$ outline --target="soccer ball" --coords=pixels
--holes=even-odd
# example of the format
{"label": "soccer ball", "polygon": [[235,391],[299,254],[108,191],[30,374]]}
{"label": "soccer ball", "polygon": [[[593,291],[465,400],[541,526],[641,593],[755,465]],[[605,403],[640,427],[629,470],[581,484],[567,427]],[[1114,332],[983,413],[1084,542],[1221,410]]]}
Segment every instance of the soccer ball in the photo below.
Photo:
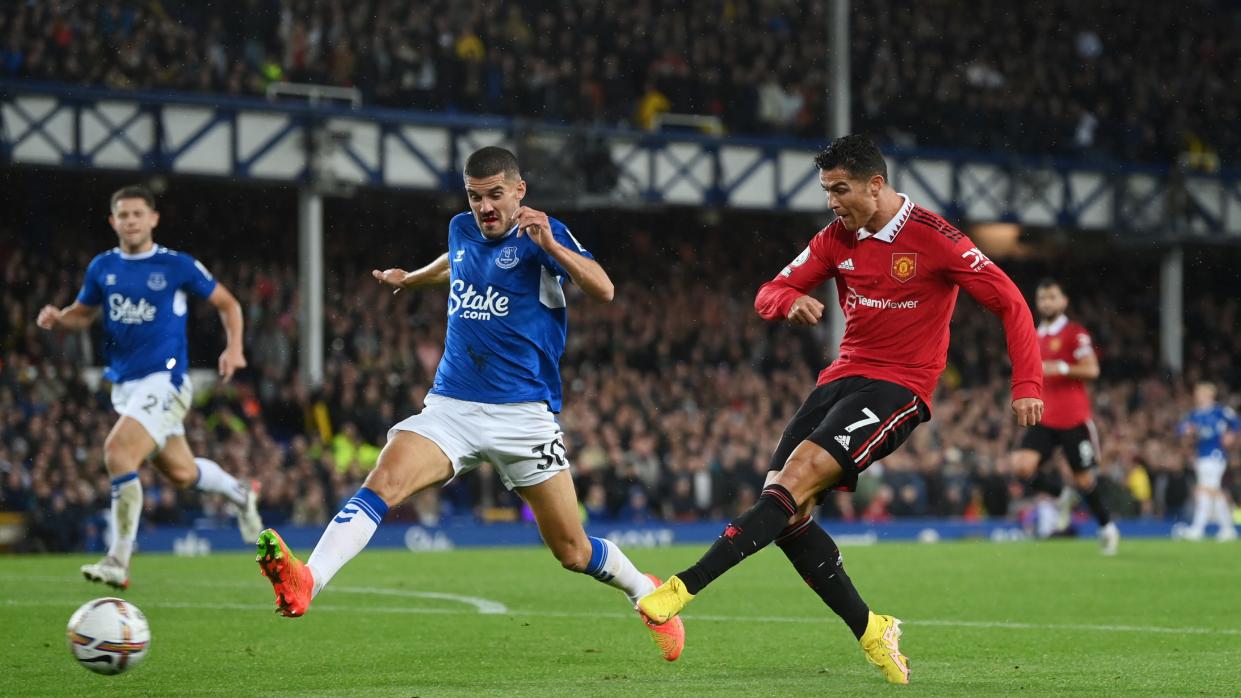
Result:
{"label": "soccer ball", "polygon": [[147,619],[137,607],[121,599],[108,597],[89,601],[74,612],[67,625],[67,638],[70,649],[79,664],[90,671],[107,675],[119,674],[136,665],[146,656],[151,640]]}

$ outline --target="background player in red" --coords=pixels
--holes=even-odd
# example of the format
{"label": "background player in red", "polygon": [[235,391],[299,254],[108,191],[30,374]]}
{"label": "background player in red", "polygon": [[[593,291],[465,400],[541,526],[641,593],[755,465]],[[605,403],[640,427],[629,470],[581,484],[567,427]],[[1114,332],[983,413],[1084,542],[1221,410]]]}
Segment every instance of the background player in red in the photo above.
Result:
{"label": "background player in red", "polygon": [[908,661],[899,651],[900,620],[870,612],[843,569],[837,544],[810,516],[820,495],[829,488],[853,490],[860,472],[898,447],[918,424],[929,419],[932,393],[946,362],[950,322],[960,287],[1002,319],[1013,369],[1012,408],[1021,427],[1036,425],[1042,416],[1042,373],[1032,317],[1019,290],[969,239],[937,215],[918,206],[888,185],[886,164],[877,146],[857,135],[837,139],[814,159],[829,203],[836,216],[780,274],[760,288],[754,305],[763,318],[813,326],[822,319],[824,304],[809,295],[826,280],[834,278],[846,322],[838,358],[820,373],[816,386],[787,427],[772,458],[768,483],[755,506],[731,523],[700,561],[638,601],[640,610],[656,623],[671,619],[711,581],[774,540],[799,573],[856,635],[869,661],[879,666],[891,683],[909,683]]}
{"label": "background player in red", "polygon": [[1039,346],[1043,361],[1045,413],[1042,423],[1025,432],[1019,448],[1012,456],[1013,470],[1037,492],[1059,498],[1063,486],[1052,457],[1058,447],[1063,451],[1073,475],[1074,484],[1098,521],[1100,546],[1104,555],[1115,555],[1121,537],[1102,499],[1095,474],[1099,451],[1097,430],[1091,417],[1090,397],[1085,384],[1098,378],[1100,369],[1090,336],[1086,329],[1066,316],[1068,298],[1059,282],[1045,278],[1037,287],[1036,304],[1041,320],[1038,329]]}

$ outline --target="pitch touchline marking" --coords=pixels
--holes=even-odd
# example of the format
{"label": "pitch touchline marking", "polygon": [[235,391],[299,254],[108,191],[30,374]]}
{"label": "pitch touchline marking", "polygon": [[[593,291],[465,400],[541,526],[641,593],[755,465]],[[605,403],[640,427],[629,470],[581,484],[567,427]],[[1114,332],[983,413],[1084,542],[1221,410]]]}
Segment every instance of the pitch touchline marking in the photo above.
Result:
{"label": "pitch touchline marking", "polygon": [[[995,621],[939,620],[905,620],[908,626],[933,626],[983,629],[1115,632],[1190,635],[1241,635],[1241,629],[1231,628],[1217,629],[1189,627],[1071,624],[1043,624]],[[353,606],[318,604],[313,607],[317,612],[336,612],[380,614],[415,614],[454,615],[469,614],[465,610],[449,608]],[[631,620],[634,614],[606,612],[602,613],[583,612],[522,610],[508,609],[502,612],[478,610],[478,614],[501,615],[513,617],[541,617]],[[784,623],[822,623],[827,616],[813,617],[705,615],[688,614],[685,618],[690,621]],[[272,611],[269,605],[229,603],[171,602],[144,602],[143,606],[154,608],[256,611]],[[1,604],[11,607],[70,606],[77,601],[27,600],[6,599]],[[358,593],[365,588],[352,588]],[[375,590],[366,589],[365,594]]]}
{"label": "pitch touchline marking", "polygon": [[[342,586],[332,588],[334,592],[369,595],[377,595],[418,598],[455,602],[474,607],[479,614],[492,615],[502,615],[510,612],[508,607],[500,602],[483,598],[442,592],[431,592],[385,588],[355,587]],[[78,579],[70,577],[45,575],[0,575],[0,581],[34,581],[45,582],[50,581],[79,583]],[[182,586],[223,587],[238,588],[260,588],[259,584],[192,582],[178,582]]]}

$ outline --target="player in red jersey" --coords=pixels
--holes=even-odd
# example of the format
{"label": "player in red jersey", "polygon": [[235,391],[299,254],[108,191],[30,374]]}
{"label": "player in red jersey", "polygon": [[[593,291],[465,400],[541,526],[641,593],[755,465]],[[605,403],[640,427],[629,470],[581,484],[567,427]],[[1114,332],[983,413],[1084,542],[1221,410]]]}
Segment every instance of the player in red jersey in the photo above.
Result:
{"label": "player in red jersey", "polygon": [[1037,329],[1045,383],[1045,416],[1041,424],[1026,431],[1019,448],[1011,457],[1015,472],[1037,492],[1059,498],[1063,487],[1052,458],[1057,447],[1062,450],[1073,474],[1074,484],[1098,521],[1101,550],[1106,555],[1115,555],[1119,542],[1119,533],[1098,491],[1095,473],[1099,449],[1097,431],[1091,416],[1090,398],[1085,384],[1098,378],[1100,369],[1090,336],[1084,327],[1068,319],[1065,313],[1069,301],[1058,281],[1047,279],[1039,283],[1036,294],[1036,304],[1041,320]]}
{"label": "player in red jersey", "polygon": [[810,516],[820,495],[830,488],[853,490],[860,472],[898,447],[918,424],[929,419],[932,392],[946,362],[950,320],[961,288],[1002,319],[1013,369],[1012,408],[1020,426],[1035,426],[1042,416],[1042,372],[1032,317],[1022,296],[1010,279],[957,229],[888,186],[886,163],[876,145],[857,135],[839,138],[814,159],[830,206],[837,215],[781,273],[760,288],[754,305],[762,318],[812,326],[821,321],[824,305],[809,294],[830,278],[835,280],[846,324],[838,358],[819,375],[817,385],[787,427],[772,458],[768,483],[755,506],[731,523],[700,561],[638,601],[640,610],[656,623],[672,618],[711,581],[774,540],[799,573],[856,635],[869,661],[879,666],[891,683],[908,683],[908,660],[899,652],[900,620],[870,612],[844,571],[836,543]]}

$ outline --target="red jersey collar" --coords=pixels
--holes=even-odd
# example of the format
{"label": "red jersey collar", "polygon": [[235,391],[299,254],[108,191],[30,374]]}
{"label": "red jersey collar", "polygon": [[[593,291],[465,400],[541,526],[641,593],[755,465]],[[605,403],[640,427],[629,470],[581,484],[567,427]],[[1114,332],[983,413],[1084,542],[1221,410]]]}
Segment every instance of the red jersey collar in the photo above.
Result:
{"label": "red jersey collar", "polygon": [[914,205],[908,196],[902,193],[897,193],[903,200],[903,205],[892,219],[877,232],[872,232],[863,227],[857,231],[857,237],[860,241],[872,236],[887,243],[893,243],[912,211]]}

